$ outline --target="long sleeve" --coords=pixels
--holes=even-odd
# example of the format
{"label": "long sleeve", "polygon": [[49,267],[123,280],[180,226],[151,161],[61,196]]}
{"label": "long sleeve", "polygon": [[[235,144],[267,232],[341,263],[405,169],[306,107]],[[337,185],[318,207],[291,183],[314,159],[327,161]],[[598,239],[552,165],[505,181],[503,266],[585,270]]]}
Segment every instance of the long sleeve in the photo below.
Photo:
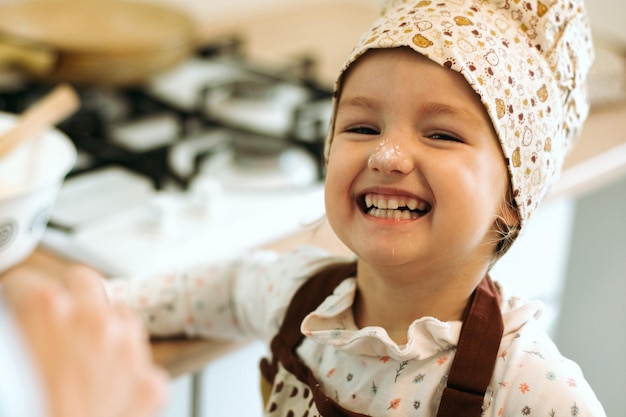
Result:
{"label": "long sleeve", "polygon": [[314,269],[331,260],[326,253],[316,248],[304,247],[285,254],[268,251],[253,251],[235,259],[208,265],[200,265],[152,277],[117,278],[107,283],[106,288],[111,300],[127,304],[143,316],[151,335],[158,336],[170,336],[178,334],[219,338],[260,337],[267,340],[276,332],[291,296]]}
{"label": "long sleeve", "polygon": [[0,417],[26,416],[31,417],[45,417],[42,396],[42,389],[26,346],[18,329],[11,315],[4,305],[0,291]]}
{"label": "long sleeve", "polygon": [[[605,417],[606,413],[579,366],[574,362],[564,357],[536,320],[530,320],[517,331],[511,332],[501,346],[501,350],[496,363],[496,370],[492,382],[494,386],[493,405],[497,415],[546,416],[582,416]],[[515,313],[509,316],[515,317]]]}

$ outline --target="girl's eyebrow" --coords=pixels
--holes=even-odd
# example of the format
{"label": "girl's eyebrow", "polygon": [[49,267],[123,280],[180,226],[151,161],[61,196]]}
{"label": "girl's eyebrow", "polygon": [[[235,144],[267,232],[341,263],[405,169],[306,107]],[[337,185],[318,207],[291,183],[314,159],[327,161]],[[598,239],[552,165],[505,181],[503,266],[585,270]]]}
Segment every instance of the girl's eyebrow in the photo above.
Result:
{"label": "girl's eyebrow", "polygon": [[[425,101],[420,107],[420,113],[430,116],[437,115],[445,115],[469,121],[479,121],[483,120],[483,116],[465,106],[461,107],[452,105],[438,101]],[[380,102],[371,98],[364,96],[351,96],[353,97],[341,98],[340,97],[337,108],[354,107],[362,108],[374,111],[379,111],[381,107]]]}
{"label": "girl's eyebrow", "polygon": [[448,115],[457,118],[461,118],[470,121],[479,121],[483,120],[482,115],[472,110],[466,106],[463,107],[455,106],[436,101],[428,101],[422,104],[421,109],[426,115]]}
{"label": "girl's eyebrow", "polygon": [[380,104],[376,101],[364,96],[354,96],[346,99],[340,97],[337,107],[339,108],[344,107],[358,107],[376,111],[380,109]]}

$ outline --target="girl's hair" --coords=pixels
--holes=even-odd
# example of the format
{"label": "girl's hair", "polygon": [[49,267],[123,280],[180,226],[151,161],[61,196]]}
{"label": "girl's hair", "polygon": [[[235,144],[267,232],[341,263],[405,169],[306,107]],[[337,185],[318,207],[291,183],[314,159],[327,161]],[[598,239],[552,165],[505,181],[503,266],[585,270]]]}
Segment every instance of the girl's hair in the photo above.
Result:
{"label": "girl's hair", "polygon": [[518,218],[512,225],[502,216],[498,216],[494,223],[494,230],[497,235],[495,242],[495,249],[490,261],[490,268],[509,250],[519,235],[521,228],[519,218],[519,213],[516,201],[513,197],[512,187],[509,184],[506,195],[503,199],[503,208],[502,212],[511,212]]}

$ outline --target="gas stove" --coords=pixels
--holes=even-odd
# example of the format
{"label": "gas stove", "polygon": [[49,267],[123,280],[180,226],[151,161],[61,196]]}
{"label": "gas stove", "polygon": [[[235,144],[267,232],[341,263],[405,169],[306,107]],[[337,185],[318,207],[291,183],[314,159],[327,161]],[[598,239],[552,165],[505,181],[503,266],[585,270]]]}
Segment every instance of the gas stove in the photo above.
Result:
{"label": "gas stove", "polygon": [[195,263],[217,261],[241,254],[251,248],[284,236],[318,220],[324,214],[322,185],[318,182],[310,186],[268,191],[264,190],[230,191],[210,177],[198,176],[187,190],[156,190],[148,178],[116,165],[95,170],[87,175],[78,175],[68,179],[60,191],[54,211],[42,242],[43,246],[68,258],[89,264],[109,276],[144,276]]}
{"label": "gas stove", "polygon": [[[67,257],[90,264],[110,275],[130,275],[228,255],[274,239],[322,216],[323,146],[332,107],[332,89],[315,80],[315,61],[309,57],[295,60],[282,68],[269,68],[246,59],[243,41],[234,35],[205,46],[183,63],[138,85],[116,87],[76,86],[83,105],[78,112],[58,126],[75,143],[79,154],[78,161],[61,190],[42,245]],[[0,85],[0,110],[19,113],[54,86],[23,79]]]}
{"label": "gas stove", "polygon": [[[232,165],[245,171],[252,165],[267,169],[270,165],[289,178],[293,171],[285,168],[282,153],[294,155],[287,159],[299,158],[307,168],[315,171],[306,178],[311,182],[322,178],[322,151],[331,109],[331,89],[315,81],[315,62],[310,58],[300,58],[284,68],[269,68],[249,62],[244,53],[244,42],[233,36],[200,48],[194,56],[167,72],[147,80],[141,85],[114,87],[76,86],[82,101],[81,110],[57,127],[74,141],[80,154],[79,162],[69,176],[113,164],[123,166],[149,177],[158,189],[173,185],[184,189],[203,164],[211,166],[210,157],[223,151],[232,153]],[[0,86],[0,110],[20,113],[54,86],[25,79],[17,80],[5,77]],[[297,180],[285,181],[285,186],[301,186],[304,181],[300,172]]]}

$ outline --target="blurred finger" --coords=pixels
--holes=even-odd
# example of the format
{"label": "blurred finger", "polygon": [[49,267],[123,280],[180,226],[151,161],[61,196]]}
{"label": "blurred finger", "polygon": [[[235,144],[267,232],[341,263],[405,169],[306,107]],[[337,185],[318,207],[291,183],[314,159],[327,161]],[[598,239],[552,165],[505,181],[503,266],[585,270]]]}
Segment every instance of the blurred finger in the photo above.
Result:
{"label": "blurred finger", "polygon": [[156,415],[159,410],[164,406],[168,397],[169,379],[168,375],[162,369],[153,366],[143,374],[143,381],[137,386],[135,398],[143,399],[138,402],[132,415],[139,417],[147,417]]}
{"label": "blurred finger", "polygon": [[152,417],[159,414],[166,402],[169,396],[169,378],[163,370],[155,367],[146,369],[142,369],[140,373],[135,373],[127,377],[132,380],[130,385],[123,395],[117,397],[120,408],[109,415],[117,417]]}
{"label": "blurred finger", "polygon": [[69,266],[59,277],[57,277],[72,297],[90,304],[102,304],[107,302],[107,297],[104,289],[103,282],[104,278],[94,270],[90,268],[78,265]]}
{"label": "blurred finger", "polygon": [[149,338],[149,334],[144,324],[139,315],[127,306],[123,304],[119,303],[115,303],[110,306],[117,314],[120,318],[126,322],[126,326],[128,326],[128,331],[134,334],[136,334],[145,345],[146,349],[148,346]]}
{"label": "blurred finger", "polygon": [[60,283],[51,279],[45,274],[40,271],[27,268],[20,268],[22,269],[10,271],[3,276],[2,285],[2,291],[4,299],[11,305],[15,306],[28,301],[36,302],[48,299],[57,299],[62,300],[65,291]]}

